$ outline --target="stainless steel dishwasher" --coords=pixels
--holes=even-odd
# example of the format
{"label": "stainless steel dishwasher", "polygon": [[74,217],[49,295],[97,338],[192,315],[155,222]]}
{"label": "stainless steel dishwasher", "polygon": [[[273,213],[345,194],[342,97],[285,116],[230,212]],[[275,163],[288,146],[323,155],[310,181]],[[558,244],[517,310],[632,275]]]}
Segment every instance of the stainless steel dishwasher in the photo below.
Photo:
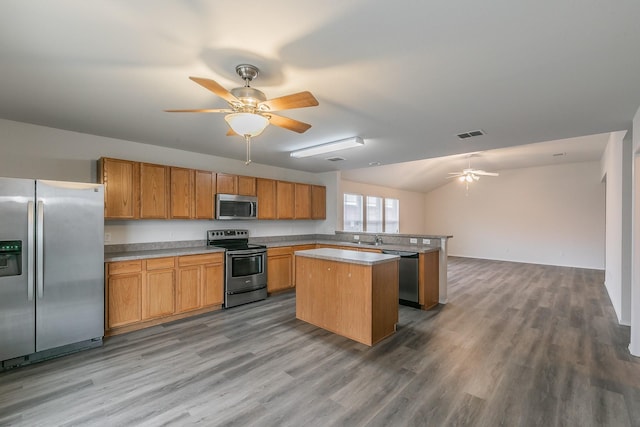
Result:
{"label": "stainless steel dishwasher", "polygon": [[382,250],[382,253],[396,255],[400,256],[399,267],[399,303],[403,305],[419,308],[419,283],[418,279],[419,263],[419,256],[417,252],[389,250]]}

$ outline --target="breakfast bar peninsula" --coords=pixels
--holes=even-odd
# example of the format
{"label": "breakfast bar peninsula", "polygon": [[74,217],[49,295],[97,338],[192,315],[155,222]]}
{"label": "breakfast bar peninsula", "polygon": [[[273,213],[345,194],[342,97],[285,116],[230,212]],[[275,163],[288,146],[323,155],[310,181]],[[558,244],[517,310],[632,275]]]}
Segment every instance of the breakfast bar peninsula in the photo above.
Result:
{"label": "breakfast bar peninsula", "polygon": [[394,255],[326,248],[295,251],[296,309],[296,318],[369,346],[373,345],[395,332],[398,319],[398,279],[399,257]]}

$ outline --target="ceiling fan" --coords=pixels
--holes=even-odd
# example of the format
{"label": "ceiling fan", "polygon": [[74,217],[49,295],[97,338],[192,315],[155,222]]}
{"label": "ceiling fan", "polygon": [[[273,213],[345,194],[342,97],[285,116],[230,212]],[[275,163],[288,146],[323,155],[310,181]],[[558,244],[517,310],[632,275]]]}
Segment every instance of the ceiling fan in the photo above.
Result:
{"label": "ceiling fan", "polygon": [[227,134],[228,136],[237,135],[244,137],[247,144],[247,157],[246,164],[250,163],[250,138],[260,135],[269,124],[300,133],[307,131],[312,125],[299,121],[278,115],[272,112],[306,107],[317,106],[319,101],[309,92],[305,91],[268,100],[263,92],[250,86],[251,81],[258,76],[259,70],[256,66],[248,64],[241,64],[236,67],[236,72],[245,82],[244,86],[228,90],[213,80],[199,77],[188,77],[193,81],[204,87],[223,99],[229,104],[229,108],[203,109],[177,109],[165,110],[166,112],[207,113],[226,113],[225,119],[230,128]]}
{"label": "ceiling fan", "polygon": [[492,172],[488,172],[483,170],[471,168],[469,158],[468,164],[468,168],[464,169],[459,172],[451,172],[447,174],[451,175],[447,177],[448,179],[453,178],[458,178],[459,181],[469,183],[480,180],[480,176],[499,176],[499,173]]}

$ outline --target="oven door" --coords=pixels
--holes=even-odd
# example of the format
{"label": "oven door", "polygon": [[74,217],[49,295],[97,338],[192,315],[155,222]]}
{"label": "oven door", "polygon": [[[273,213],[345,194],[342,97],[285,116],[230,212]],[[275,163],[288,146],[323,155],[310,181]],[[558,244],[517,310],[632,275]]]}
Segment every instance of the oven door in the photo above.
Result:
{"label": "oven door", "polygon": [[267,280],[266,269],[266,249],[250,249],[246,250],[227,250],[226,257],[226,294],[232,294],[246,292],[266,287]]}

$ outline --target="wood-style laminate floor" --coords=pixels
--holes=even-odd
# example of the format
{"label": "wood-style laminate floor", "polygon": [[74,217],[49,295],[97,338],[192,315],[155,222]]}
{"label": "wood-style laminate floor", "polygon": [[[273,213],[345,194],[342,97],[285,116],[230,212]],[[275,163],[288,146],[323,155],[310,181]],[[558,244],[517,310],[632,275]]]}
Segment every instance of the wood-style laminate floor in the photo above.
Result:
{"label": "wood-style laminate floor", "polygon": [[629,328],[619,326],[604,287],[602,271],[456,258],[449,259],[449,304],[428,312],[401,306],[397,334],[370,348],[296,320],[294,293],[271,297],[265,301],[107,339],[103,347],[46,362],[0,373],[0,425],[49,426],[83,425],[96,426],[160,425],[249,426],[445,426],[462,425],[485,426],[640,426],[640,360],[628,354]]}

